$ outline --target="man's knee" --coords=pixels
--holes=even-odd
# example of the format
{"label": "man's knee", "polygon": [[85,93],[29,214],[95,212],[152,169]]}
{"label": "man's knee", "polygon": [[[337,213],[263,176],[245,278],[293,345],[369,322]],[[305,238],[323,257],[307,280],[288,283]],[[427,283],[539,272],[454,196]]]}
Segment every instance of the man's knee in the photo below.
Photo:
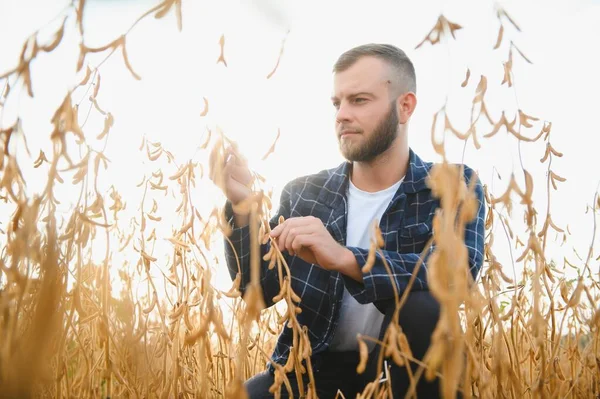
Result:
{"label": "man's knee", "polygon": [[414,356],[421,360],[430,345],[431,337],[439,319],[440,309],[439,304],[429,291],[414,291],[409,294],[406,302],[400,311],[399,318],[399,323],[410,345]]}
{"label": "man's knee", "polygon": [[[275,381],[274,376],[268,369],[247,380],[244,385],[249,398],[252,399],[270,399],[275,397],[269,390]],[[298,397],[299,393],[297,381],[294,372],[286,374],[287,378],[294,397]],[[285,399],[290,397],[286,383],[282,383],[280,387],[280,398]],[[303,382],[305,387],[308,383],[308,377],[305,373],[306,380]]]}
{"label": "man's knee", "polygon": [[[418,368],[415,364],[411,364],[411,374],[408,373],[406,366],[400,367],[394,364],[393,364],[390,371],[392,385],[393,397],[404,397],[409,391],[414,392],[417,396],[417,398],[428,398],[433,399],[441,397],[440,391],[439,378],[437,377],[430,381],[425,378],[424,374],[421,375],[418,381],[415,380],[415,375]],[[414,386],[411,391],[411,385],[414,384]]]}
{"label": "man's knee", "polygon": [[269,389],[272,385],[274,381],[274,376],[267,370],[252,377],[244,383],[244,387],[250,399],[262,399],[273,398],[273,395],[269,391]]}

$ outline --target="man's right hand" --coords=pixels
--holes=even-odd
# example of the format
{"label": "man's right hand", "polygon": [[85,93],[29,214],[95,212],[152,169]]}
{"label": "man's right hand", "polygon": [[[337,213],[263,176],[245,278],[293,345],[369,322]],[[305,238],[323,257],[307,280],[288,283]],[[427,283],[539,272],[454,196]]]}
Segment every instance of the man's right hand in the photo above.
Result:
{"label": "man's right hand", "polygon": [[[248,167],[246,159],[241,156],[234,147],[229,146],[224,152],[222,157],[218,156],[217,150],[213,151],[210,156],[209,165],[210,163],[209,177],[224,193],[229,201],[235,206],[247,198],[253,193],[252,186],[254,178]],[[249,223],[249,215],[234,214],[236,226],[243,227]]]}

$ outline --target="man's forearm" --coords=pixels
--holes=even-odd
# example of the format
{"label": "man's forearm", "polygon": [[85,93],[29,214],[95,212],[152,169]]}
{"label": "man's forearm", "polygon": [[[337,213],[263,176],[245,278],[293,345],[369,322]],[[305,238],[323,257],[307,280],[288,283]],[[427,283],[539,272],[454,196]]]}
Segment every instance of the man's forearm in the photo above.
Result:
{"label": "man's forearm", "polygon": [[241,215],[234,213],[234,218],[235,226],[239,228],[247,226],[249,223],[249,215]]}
{"label": "man's forearm", "polygon": [[234,209],[234,205],[228,200],[225,202],[224,209],[225,217],[228,222],[235,225],[231,227],[239,228],[246,227],[249,223],[249,214],[244,215],[236,213]]}
{"label": "man's forearm", "polygon": [[339,272],[346,275],[360,283],[363,283],[363,275],[359,265],[353,253],[348,248],[344,247],[340,257],[340,261],[338,265],[336,265],[334,269]]}

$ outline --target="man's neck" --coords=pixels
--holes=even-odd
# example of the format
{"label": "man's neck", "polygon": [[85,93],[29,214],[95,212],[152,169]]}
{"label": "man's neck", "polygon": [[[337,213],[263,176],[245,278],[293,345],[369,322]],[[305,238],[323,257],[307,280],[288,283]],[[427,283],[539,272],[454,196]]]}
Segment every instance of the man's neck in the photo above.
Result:
{"label": "man's neck", "polygon": [[383,190],[393,185],[403,178],[407,172],[409,160],[409,147],[404,143],[400,143],[399,140],[384,153],[371,162],[367,163],[363,162],[353,162],[351,177],[351,181],[358,189],[368,192],[375,192]]}

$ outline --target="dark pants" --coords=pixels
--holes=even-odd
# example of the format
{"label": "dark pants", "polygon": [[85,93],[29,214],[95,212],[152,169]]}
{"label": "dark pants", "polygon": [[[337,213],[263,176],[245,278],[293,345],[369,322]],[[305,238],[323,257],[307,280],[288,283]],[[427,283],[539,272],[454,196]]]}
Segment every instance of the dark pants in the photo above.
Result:
{"label": "dark pants", "polygon": [[[338,389],[343,393],[345,398],[355,398],[357,393],[361,391],[363,386],[367,384],[365,372],[361,375],[356,375],[356,367],[359,357],[357,352],[326,352],[320,356],[316,357],[313,366],[313,373],[318,396],[320,399],[335,398]],[[269,387],[274,383],[274,376],[267,370],[249,379],[245,384],[250,399],[260,399],[273,398],[273,396],[269,391]],[[294,398],[300,398],[297,381],[295,373],[288,373],[287,376],[293,391]],[[290,398],[284,383],[281,388],[281,398]],[[303,378],[305,395],[309,380],[307,374],[303,374]]]}
{"label": "dark pants", "polygon": [[[334,398],[339,388],[346,398],[353,398],[364,389],[367,383],[375,379],[376,369],[380,346],[376,346],[369,356],[369,363],[366,371],[361,375],[356,375],[356,367],[359,357],[357,352],[325,352],[314,357],[313,369],[318,396],[322,399]],[[399,323],[407,337],[414,357],[421,360],[424,356],[429,346],[432,333],[439,317],[439,305],[428,291],[415,291],[410,294],[399,315]],[[271,398],[274,396],[268,391],[275,378],[268,370],[249,379],[245,384],[249,397],[253,399]],[[408,390],[411,382],[406,367],[399,367],[388,358],[388,365],[391,365],[390,375],[394,398],[403,398]],[[416,390],[418,398],[439,398],[439,382],[437,378],[431,382],[427,381],[423,375],[420,379]],[[299,397],[295,373],[289,373],[288,377],[294,392],[295,399]],[[382,330],[386,328],[390,321],[394,311],[393,304],[387,308]],[[286,387],[282,385],[281,398],[288,398]],[[418,365],[411,363],[412,375],[418,370]],[[308,384],[308,378],[305,373],[304,386]]]}

